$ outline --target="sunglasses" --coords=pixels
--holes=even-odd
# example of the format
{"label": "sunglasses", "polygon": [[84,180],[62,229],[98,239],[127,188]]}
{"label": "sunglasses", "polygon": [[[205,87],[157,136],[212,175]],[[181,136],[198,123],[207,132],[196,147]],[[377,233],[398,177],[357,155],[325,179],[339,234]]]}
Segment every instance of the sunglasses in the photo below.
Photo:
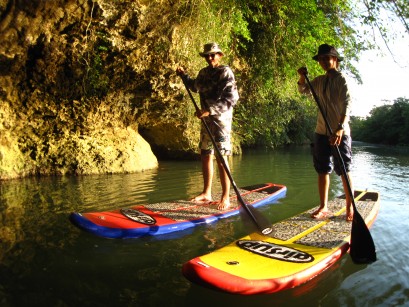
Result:
{"label": "sunglasses", "polygon": [[208,54],[203,56],[206,58],[210,58],[208,57],[213,58],[214,58],[216,54]]}
{"label": "sunglasses", "polygon": [[326,61],[331,59],[335,56],[327,55],[320,55],[322,56],[318,56],[318,61]]}

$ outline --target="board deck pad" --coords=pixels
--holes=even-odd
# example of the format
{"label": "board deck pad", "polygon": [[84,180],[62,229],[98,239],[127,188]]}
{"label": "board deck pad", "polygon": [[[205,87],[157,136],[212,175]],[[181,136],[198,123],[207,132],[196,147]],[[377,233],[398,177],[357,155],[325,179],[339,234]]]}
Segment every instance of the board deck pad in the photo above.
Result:
{"label": "board deck pad", "polygon": [[[148,235],[162,235],[180,231],[195,227],[202,224],[206,224],[214,222],[220,219],[239,214],[240,203],[234,193],[230,197],[231,207],[225,210],[217,210],[217,202],[201,203],[184,200],[168,201],[134,206],[129,208],[123,208],[110,211],[82,213],[72,212],[69,218],[72,223],[81,229],[99,236],[110,238],[135,238]],[[250,206],[257,207],[271,203],[280,198],[285,196],[286,191],[286,187],[282,185],[270,183],[263,183],[240,188],[239,191],[246,204]],[[215,193],[212,199],[220,199],[221,193]]]}
{"label": "board deck pad", "polygon": [[[209,254],[192,259],[183,265],[183,274],[191,281],[207,287],[231,293],[248,295],[252,294],[271,293],[294,287],[304,283],[313,278],[332,265],[348,251],[352,223],[346,221],[345,210],[345,196],[340,196],[329,202],[329,210],[334,214],[327,219],[317,220],[310,217],[316,208],[307,211],[272,225],[273,232],[268,235],[253,233]],[[356,207],[368,226],[372,225],[376,217],[379,207],[379,196],[378,192],[356,191],[354,196]]]}
{"label": "board deck pad", "polygon": [[[345,207],[345,197],[341,196],[330,202],[329,209],[334,215],[328,218],[332,221],[328,223],[324,220],[317,220],[310,217],[316,209],[316,207],[301,214],[275,224],[271,236],[284,241],[289,240],[302,232],[322,224],[323,226],[316,231],[311,232],[307,235],[303,236],[299,239],[294,241],[294,243],[320,247],[333,248],[344,241],[345,238],[349,236],[351,228],[351,223],[346,222]],[[363,218],[367,217],[373,208],[374,202],[367,200],[363,201],[357,200],[356,205],[357,209]]]}

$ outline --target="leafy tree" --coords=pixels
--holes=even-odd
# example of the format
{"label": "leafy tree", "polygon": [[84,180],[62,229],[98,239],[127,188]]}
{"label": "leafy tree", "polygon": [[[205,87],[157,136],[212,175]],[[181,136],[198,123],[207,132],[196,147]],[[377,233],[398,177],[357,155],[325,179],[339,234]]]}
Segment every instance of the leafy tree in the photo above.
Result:
{"label": "leafy tree", "polygon": [[[250,35],[243,39],[238,36],[238,56],[245,59],[249,70],[243,83],[242,105],[236,114],[237,121],[244,123],[238,128],[248,128],[242,134],[242,143],[247,146],[260,144],[274,146],[287,143],[300,142],[311,125],[298,125],[298,130],[294,129],[296,122],[300,123],[300,114],[309,116],[308,123],[315,117],[315,103],[300,98],[296,92],[295,82],[297,77],[295,71],[300,65],[307,65],[312,76],[321,73],[320,68],[310,57],[316,52],[318,45],[324,42],[337,46],[345,57],[342,68],[360,80],[359,73],[352,63],[358,59],[360,51],[377,47],[373,44],[375,32],[379,31],[386,44],[389,37],[393,37],[386,21],[378,17],[385,11],[398,18],[407,27],[409,7],[406,1],[340,1],[336,0],[316,1],[307,0],[263,1],[253,1],[236,1],[247,23]],[[358,24],[373,32],[362,32]]]}
{"label": "leafy tree", "polygon": [[365,119],[352,119],[352,128],[354,132],[354,139],[356,140],[379,144],[394,145],[409,145],[409,100],[404,98],[397,98],[392,105],[385,105],[373,108],[370,113],[369,117]]}
{"label": "leafy tree", "polygon": [[[308,0],[208,0],[188,0],[179,2],[177,14],[182,25],[181,36],[189,39],[183,42],[185,47],[179,57],[183,62],[189,62],[192,68],[197,72],[204,64],[197,56],[197,47],[208,41],[217,41],[225,51],[227,63],[234,69],[239,85],[241,98],[235,112],[235,124],[236,140],[243,146],[278,146],[284,144],[305,142],[312,130],[316,112],[315,103],[299,96],[296,89],[296,69],[303,65],[308,66],[311,76],[322,73],[319,66],[311,58],[321,43],[328,43],[337,46],[345,57],[342,68],[360,80],[359,73],[352,63],[358,60],[360,51],[375,47],[373,37],[376,30],[387,40],[390,31],[380,15],[384,11],[391,12],[406,25],[409,9],[407,3],[401,0],[392,2],[384,0],[370,1],[364,0],[354,1],[326,0],[322,1]],[[361,28],[372,29],[372,33],[361,32]]]}
{"label": "leafy tree", "polygon": [[[290,143],[305,142],[306,130],[311,129],[311,125],[299,125],[304,120],[310,123],[315,116],[315,104],[311,101],[300,98],[296,89],[296,70],[299,66],[308,65],[311,74],[318,75],[320,67],[311,58],[321,43],[325,42],[342,47],[347,59],[347,64],[357,56],[357,50],[362,50],[363,46],[354,35],[355,31],[348,23],[354,16],[349,2],[335,1],[318,2],[310,0],[302,1],[296,0],[284,1],[236,1],[239,5],[247,22],[250,35],[245,38],[238,36],[238,56],[246,60],[248,69],[245,81],[241,84],[242,90],[242,102],[236,113],[236,117],[242,144],[246,146],[261,145],[275,146]],[[353,71],[353,67],[349,63],[349,69]],[[307,120],[304,116],[311,116]]]}

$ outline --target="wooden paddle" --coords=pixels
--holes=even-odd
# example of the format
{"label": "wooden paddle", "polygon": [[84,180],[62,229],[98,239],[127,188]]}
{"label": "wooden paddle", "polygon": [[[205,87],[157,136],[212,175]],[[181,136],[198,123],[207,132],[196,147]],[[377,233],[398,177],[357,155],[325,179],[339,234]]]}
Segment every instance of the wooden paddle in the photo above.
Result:
{"label": "wooden paddle", "polygon": [[[353,209],[354,211],[352,223],[350,243],[350,255],[354,263],[361,264],[366,264],[374,262],[377,260],[375,246],[373,239],[365,222],[360,214],[357,210],[351,185],[340,151],[337,145],[334,145],[334,149],[336,159],[341,169],[344,178],[347,184],[349,194],[352,201]],[[306,72],[305,77],[314,98],[323,117],[327,128],[332,136],[333,132],[320,103],[317,95],[309,80]]]}
{"label": "wooden paddle", "polygon": [[[241,196],[240,192],[237,187],[231,174],[224,158],[220,151],[210,130],[205,120],[201,118],[202,123],[204,126],[210,138],[217,155],[225,170],[228,176],[232,186],[242,207],[257,227],[261,232],[262,234],[266,235],[272,232],[271,223],[259,212],[253,206],[248,206]],[[196,111],[200,111],[200,110],[188,86],[185,81],[182,75],[181,78],[190,97],[195,107]]]}

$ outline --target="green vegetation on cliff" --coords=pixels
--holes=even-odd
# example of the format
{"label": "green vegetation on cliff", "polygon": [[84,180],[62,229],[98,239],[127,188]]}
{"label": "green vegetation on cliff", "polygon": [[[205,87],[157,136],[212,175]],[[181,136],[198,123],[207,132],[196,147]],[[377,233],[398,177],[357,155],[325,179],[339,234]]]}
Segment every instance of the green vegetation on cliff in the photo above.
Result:
{"label": "green vegetation on cliff", "polygon": [[37,0],[23,1],[7,0],[0,3],[0,179],[19,177],[32,174],[59,174],[72,173],[83,174],[139,171],[157,166],[157,157],[180,157],[193,156],[196,152],[199,122],[193,115],[194,111],[180,81],[174,73],[176,67],[183,64],[193,76],[206,64],[198,54],[205,42],[217,41],[225,52],[224,62],[233,68],[238,82],[241,98],[235,111],[234,130],[236,153],[243,146],[279,146],[285,144],[305,142],[312,130],[316,111],[313,102],[300,97],[296,90],[296,67],[307,64],[312,75],[318,74],[318,66],[311,59],[319,44],[324,42],[336,45],[346,58],[344,69],[359,78],[358,73],[350,63],[359,56],[359,51],[374,47],[370,36],[357,31],[362,25],[377,28],[386,38],[387,28],[378,17],[380,11],[385,10],[394,14],[408,28],[408,2],[402,0],[390,1],[288,0],[282,1],[268,0],[181,0],[177,1],[119,0]]}

